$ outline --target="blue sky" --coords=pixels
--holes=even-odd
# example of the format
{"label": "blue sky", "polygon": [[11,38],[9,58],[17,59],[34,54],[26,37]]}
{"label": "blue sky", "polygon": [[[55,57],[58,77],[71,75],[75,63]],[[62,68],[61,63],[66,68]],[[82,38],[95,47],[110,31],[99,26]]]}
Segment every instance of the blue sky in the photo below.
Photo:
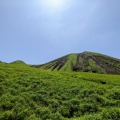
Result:
{"label": "blue sky", "polygon": [[120,58],[120,0],[55,0],[0,0],[0,60],[6,62],[11,62],[17,60],[22,60],[27,63],[32,64],[39,64],[47,62],[55,59],[70,53],[80,53],[84,51],[91,51],[101,53],[118,58]]}

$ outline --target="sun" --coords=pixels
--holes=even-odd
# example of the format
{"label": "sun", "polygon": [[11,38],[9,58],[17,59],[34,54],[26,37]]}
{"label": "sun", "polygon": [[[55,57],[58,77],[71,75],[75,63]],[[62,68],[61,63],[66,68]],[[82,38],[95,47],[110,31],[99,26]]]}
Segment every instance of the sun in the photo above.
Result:
{"label": "sun", "polygon": [[61,9],[61,11],[65,8],[66,2],[66,0],[41,0],[41,4],[43,8],[48,10],[49,11],[60,11]]}
{"label": "sun", "polygon": [[47,5],[52,8],[55,9],[61,8],[63,6],[64,2],[63,0],[47,0]]}

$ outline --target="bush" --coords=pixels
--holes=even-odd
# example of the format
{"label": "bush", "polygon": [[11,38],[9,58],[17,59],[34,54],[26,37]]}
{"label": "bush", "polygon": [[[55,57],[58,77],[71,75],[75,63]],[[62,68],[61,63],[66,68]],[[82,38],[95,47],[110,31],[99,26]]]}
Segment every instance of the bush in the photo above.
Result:
{"label": "bush", "polygon": [[120,109],[116,108],[108,108],[110,109],[106,109],[102,112],[101,116],[102,114],[102,119],[105,120],[119,120],[120,118]]}
{"label": "bush", "polygon": [[50,114],[50,115],[49,119],[52,120],[63,120],[63,118],[59,112],[54,113]]}
{"label": "bush", "polygon": [[120,90],[117,89],[112,91],[111,92],[108,96],[108,98],[116,100],[120,100]]}
{"label": "bush", "polygon": [[98,108],[96,104],[86,104],[88,103],[80,105],[80,110],[82,115],[84,115],[88,113],[90,114],[91,113],[96,113],[98,110]]}
{"label": "bush", "polygon": [[90,115],[85,115],[83,118],[83,120],[102,120],[101,115],[99,114],[92,114]]}
{"label": "bush", "polygon": [[70,112],[70,108],[66,107],[67,106],[63,106],[60,108],[60,112],[63,117],[67,118],[71,118]]}

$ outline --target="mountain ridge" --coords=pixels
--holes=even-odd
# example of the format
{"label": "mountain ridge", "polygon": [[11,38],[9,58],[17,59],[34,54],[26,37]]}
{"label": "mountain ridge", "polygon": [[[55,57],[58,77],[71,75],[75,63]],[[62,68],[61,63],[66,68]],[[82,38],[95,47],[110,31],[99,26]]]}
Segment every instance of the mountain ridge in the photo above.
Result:
{"label": "mountain ridge", "polygon": [[114,74],[120,74],[120,59],[116,58],[106,55],[98,53],[86,51],[82,53],[75,53],[69,54],[54,60],[44,64],[40,65],[33,66],[37,68],[42,68],[47,70],[56,71],[66,71],[87,72],[99,73]]}

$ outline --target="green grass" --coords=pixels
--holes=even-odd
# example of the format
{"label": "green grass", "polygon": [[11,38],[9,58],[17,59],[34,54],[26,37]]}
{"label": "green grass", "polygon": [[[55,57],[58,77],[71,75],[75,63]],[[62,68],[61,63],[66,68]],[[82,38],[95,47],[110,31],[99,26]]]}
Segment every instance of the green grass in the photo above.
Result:
{"label": "green grass", "polygon": [[119,120],[120,116],[120,75],[116,75],[98,74],[79,72],[80,73],[72,72],[55,72],[47,71],[40,69],[33,68],[22,64],[21,65],[17,64],[8,64],[0,63],[0,120],[70,120]]}
{"label": "green grass", "polygon": [[62,67],[60,71],[69,71],[67,72],[72,71],[71,65],[72,66],[74,66],[76,64],[77,54],[71,54],[69,55],[68,56],[68,60],[64,66]]}

